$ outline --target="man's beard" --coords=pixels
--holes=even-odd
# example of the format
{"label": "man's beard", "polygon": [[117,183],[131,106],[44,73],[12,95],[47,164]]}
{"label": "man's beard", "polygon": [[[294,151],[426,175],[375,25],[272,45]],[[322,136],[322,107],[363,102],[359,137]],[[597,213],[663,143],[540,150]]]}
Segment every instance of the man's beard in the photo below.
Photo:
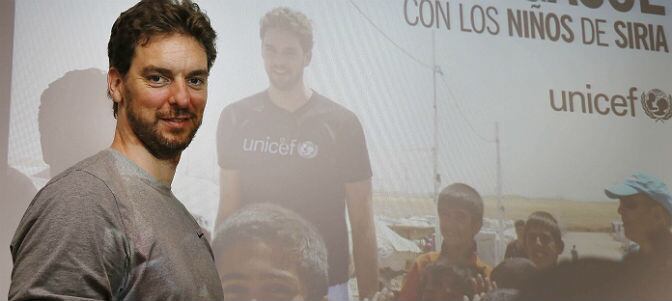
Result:
{"label": "man's beard", "polygon": [[[189,134],[183,139],[170,139],[162,135],[158,128],[158,123],[160,119],[161,115],[157,114],[155,121],[153,122],[140,119],[130,103],[130,98],[126,98],[126,112],[129,125],[136,136],[153,156],[161,160],[175,160],[190,143],[195,135],[200,125],[200,119],[194,126]],[[176,109],[171,107],[171,110],[167,116],[174,116],[187,114],[196,115],[187,110],[178,108]]]}

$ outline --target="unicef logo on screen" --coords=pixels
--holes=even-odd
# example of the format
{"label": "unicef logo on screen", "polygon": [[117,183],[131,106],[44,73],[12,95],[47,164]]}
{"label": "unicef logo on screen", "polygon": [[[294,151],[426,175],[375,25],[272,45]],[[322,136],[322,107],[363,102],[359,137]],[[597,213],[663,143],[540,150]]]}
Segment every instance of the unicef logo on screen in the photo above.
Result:
{"label": "unicef logo on screen", "polygon": [[646,93],[642,93],[641,97],[641,101],[642,107],[646,114],[648,116],[656,121],[660,121],[663,122],[670,119],[672,116],[672,95],[667,94],[659,89],[652,89]]}
{"label": "unicef logo on screen", "polygon": [[642,112],[636,107],[641,105],[641,110],[650,118],[656,122],[660,121],[661,123],[672,118],[672,96],[659,89],[652,89],[648,91],[635,87],[631,87],[624,93],[619,93],[611,94],[601,91],[594,90],[591,84],[585,84],[586,90],[563,90],[558,92],[553,89],[549,89],[549,94],[550,106],[553,111],[569,113],[580,113],[589,115],[596,114],[612,117],[630,117],[634,118]]}
{"label": "unicef logo on screen", "polygon": [[319,149],[318,145],[310,141],[304,141],[306,142],[301,143],[298,148],[298,154],[303,158],[307,159],[311,159],[317,156]]}

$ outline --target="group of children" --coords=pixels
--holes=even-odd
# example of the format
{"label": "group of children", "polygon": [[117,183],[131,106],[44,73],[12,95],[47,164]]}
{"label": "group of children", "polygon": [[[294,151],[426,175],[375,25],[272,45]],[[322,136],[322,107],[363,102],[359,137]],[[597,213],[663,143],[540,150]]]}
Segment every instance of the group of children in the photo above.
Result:
{"label": "group of children", "polygon": [[[418,256],[408,270],[400,291],[380,293],[374,297],[374,301],[459,301],[470,300],[491,301],[564,300],[671,300],[672,294],[666,279],[672,276],[672,269],[652,269],[638,261],[618,261],[595,258],[587,258],[559,263],[558,258],[565,248],[558,222],[549,212],[535,211],[523,222],[516,222],[519,238],[508,246],[507,258],[493,269],[479,259],[474,238],[481,229],[484,211],[483,200],[477,191],[466,184],[457,183],[447,186],[438,197],[437,209],[443,241],[439,251],[431,251]],[[272,204],[256,204],[241,209],[214,232],[213,248],[226,300],[326,300],[328,284],[326,252],[323,241],[311,225],[292,212]],[[655,259],[659,266],[665,261]]]}
{"label": "group of children", "polygon": [[[241,299],[285,300],[290,296],[301,296],[302,300],[322,300],[327,290],[327,264],[324,243],[312,226],[292,212],[270,204],[258,204],[241,209],[214,232],[213,247],[226,299],[236,300]],[[484,210],[482,198],[476,190],[465,184],[457,183],[448,186],[439,194],[437,206],[441,233],[443,240],[440,250],[422,254],[415,261],[406,275],[402,289],[393,298],[400,301],[433,300],[463,300],[464,296],[471,297],[489,290],[498,284],[502,288],[513,288],[535,269],[554,266],[564,247],[557,222],[551,215],[545,212],[534,212],[528,219],[523,240],[528,259],[518,259],[506,260],[494,270],[478,257],[474,238],[482,226]]]}
{"label": "group of children", "polygon": [[558,222],[550,213],[542,211],[533,212],[524,224],[518,222],[518,240],[514,243],[520,249],[508,255],[512,258],[502,262],[494,269],[481,261],[477,254],[475,238],[482,226],[484,210],[483,201],[478,192],[467,184],[457,183],[448,186],[439,193],[437,207],[440,229],[443,240],[440,251],[425,253],[417,258],[407,273],[397,299],[401,301],[434,300],[462,301],[464,297],[471,298],[497,287],[502,288],[519,289],[528,277],[538,270],[555,266],[564,247]]}

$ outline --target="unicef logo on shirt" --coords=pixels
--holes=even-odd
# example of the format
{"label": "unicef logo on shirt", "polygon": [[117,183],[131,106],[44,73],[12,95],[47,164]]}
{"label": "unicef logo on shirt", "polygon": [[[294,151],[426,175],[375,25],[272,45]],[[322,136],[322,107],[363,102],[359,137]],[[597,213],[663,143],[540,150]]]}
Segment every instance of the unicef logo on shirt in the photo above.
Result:
{"label": "unicef logo on shirt", "polygon": [[298,148],[298,154],[303,158],[307,159],[311,159],[317,156],[319,149],[318,145],[310,141],[305,141],[300,144]]}

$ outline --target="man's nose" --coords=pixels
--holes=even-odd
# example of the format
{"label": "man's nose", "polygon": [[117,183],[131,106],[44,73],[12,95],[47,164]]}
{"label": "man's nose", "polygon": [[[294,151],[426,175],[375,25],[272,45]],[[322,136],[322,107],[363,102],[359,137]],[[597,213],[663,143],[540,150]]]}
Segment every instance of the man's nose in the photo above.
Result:
{"label": "man's nose", "polygon": [[183,108],[188,106],[190,99],[189,92],[189,88],[186,83],[186,80],[175,80],[171,88],[171,93],[170,97],[169,102]]}

